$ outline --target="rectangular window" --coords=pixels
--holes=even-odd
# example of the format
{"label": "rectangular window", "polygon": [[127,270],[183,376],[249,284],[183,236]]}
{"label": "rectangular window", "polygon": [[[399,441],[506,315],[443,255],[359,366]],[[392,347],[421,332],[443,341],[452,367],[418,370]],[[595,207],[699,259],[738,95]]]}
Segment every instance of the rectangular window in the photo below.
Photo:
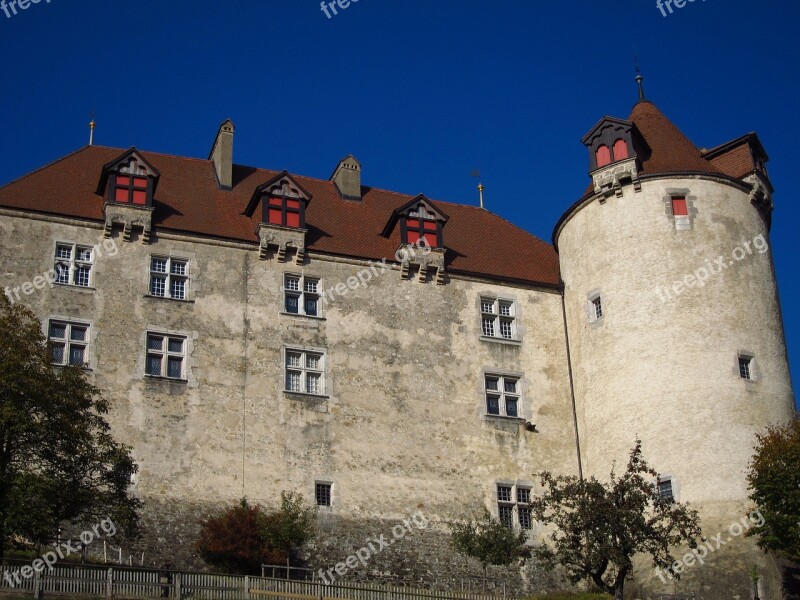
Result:
{"label": "rectangular window", "polygon": [[285,309],[286,313],[310,316],[320,316],[320,289],[321,287],[319,279],[300,275],[286,274],[284,279]]}
{"label": "rectangular window", "polygon": [[516,313],[515,304],[513,301],[494,298],[481,298],[481,332],[483,336],[512,340],[517,339],[516,332]]}
{"label": "rectangular window", "polygon": [[740,378],[750,380],[754,379],[753,368],[753,357],[749,356],[744,356],[740,355],[738,359]]}
{"label": "rectangular window", "polygon": [[671,502],[674,501],[674,495],[672,483],[671,479],[659,479],[657,484],[657,488],[659,495],[661,498]]}
{"label": "rectangular window", "polygon": [[498,375],[486,375],[484,379],[485,381],[485,391],[487,414],[514,417],[520,417],[520,381],[518,377],[514,377]]}
{"label": "rectangular window", "polygon": [[676,217],[680,217],[689,216],[688,205],[687,201],[685,197],[673,197],[672,200],[673,215]]}
{"label": "rectangular window", "polygon": [[145,205],[147,202],[147,177],[133,176],[125,174],[117,174],[115,177],[115,184],[114,201],[124,203],[131,203],[137,205]]}
{"label": "rectangular window", "polygon": [[51,360],[53,364],[62,366],[71,365],[88,369],[87,358],[87,347],[89,340],[89,324],[55,320],[50,320],[48,326],[48,338],[51,348]]}
{"label": "rectangular window", "polygon": [[185,380],[186,341],[186,337],[155,333],[147,333],[146,375],[172,379]]}
{"label": "rectangular window", "polygon": [[439,246],[438,241],[439,223],[435,220],[411,218],[406,218],[405,222],[406,234],[406,243],[411,244],[418,244],[421,240],[427,247],[436,248]]}
{"label": "rectangular window", "polygon": [[286,391],[319,395],[324,395],[325,391],[324,384],[324,353],[292,349],[286,349]]}
{"label": "rectangular window", "polygon": [[188,260],[169,257],[152,257],[150,269],[150,292],[152,296],[182,300],[186,300],[188,285]]}
{"label": "rectangular window", "polygon": [[92,282],[92,271],[94,255],[93,247],[59,242],[56,246],[54,264],[55,276],[54,283],[84,287],[90,287]]}
{"label": "rectangular window", "polygon": [[283,196],[270,196],[267,201],[267,222],[270,224],[287,227],[298,228],[304,227],[304,204],[302,199]]}
{"label": "rectangular window", "polygon": [[601,296],[597,295],[589,301],[588,305],[588,309],[589,317],[590,322],[595,322],[602,318],[604,314],[602,300]]}
{"label": "rectangular window", "polygon": [[[528,530],[532,528],[532,514],[530,505],[531,497],[531,488],[519,485],[497,484],[497,493],[498,517],[501,523],[507,527],[512,528],[516,525],[523,529]],[[517,515],[517,519],[516,524],[514,517],[515,511]]]}
{"label": "rectangular window", "polygon": [[325,506],[330,507],[332,504],[332,484],[329,483],[315,482],[315,497],[317,506]]}

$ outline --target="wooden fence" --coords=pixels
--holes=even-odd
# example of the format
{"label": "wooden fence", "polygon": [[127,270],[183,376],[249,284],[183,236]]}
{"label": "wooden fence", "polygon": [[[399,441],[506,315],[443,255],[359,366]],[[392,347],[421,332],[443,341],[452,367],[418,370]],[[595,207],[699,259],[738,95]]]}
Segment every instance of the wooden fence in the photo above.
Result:
{"label": "wooden fence", "polygon": [[328,585],[321,582],[297,581],[263,577],[213,574],[193,572],[172,572],[168,575],[157,570],[83,565],[56,565],[51,569],[46,569],[40,574],[16,565],[0,565],[0,592],[14,592],[39,598],[43,596],[67,595],[95,598],[118,598],[131,599],[170,598],[177,600],[385,600],[508,600],[503,592],[502,596],[460,591],[438,591],[400,586],[347,582]]}

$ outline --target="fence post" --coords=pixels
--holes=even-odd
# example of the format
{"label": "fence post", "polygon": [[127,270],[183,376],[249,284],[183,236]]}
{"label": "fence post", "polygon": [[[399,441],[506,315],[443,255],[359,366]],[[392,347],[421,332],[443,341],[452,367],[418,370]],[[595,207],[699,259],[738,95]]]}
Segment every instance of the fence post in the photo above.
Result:
{"label": "fence post", "polygon": [[245,600],[249,600],[250,598],[250,579],[249,575],[245,575],[244,578],[244,598]]}
{"label": "fence post", "polygon": [[39,570],[34,570],[33,594],[33,598],[37,599],[41,597],[41,576]]}
{"label": "fence post", "polygon": [[323,600],[324,596],[324,585],[321,581],[317,583],[319,590],[319,600]]}
{"label": "fence post", "polygon": [[178,600],[182,598],[181,577],[181,573],[174,573],[174,599]]}
{"label": "fence post", "polygon": [[394,600],[394,594],[393,587],[391,582],[388,582],[387,586],[388,596],[388,600]]}
{"label": "fence post", "polygon": [[113,568],[109,568],[107,574],[106,598],[110,600],[113,596]]}

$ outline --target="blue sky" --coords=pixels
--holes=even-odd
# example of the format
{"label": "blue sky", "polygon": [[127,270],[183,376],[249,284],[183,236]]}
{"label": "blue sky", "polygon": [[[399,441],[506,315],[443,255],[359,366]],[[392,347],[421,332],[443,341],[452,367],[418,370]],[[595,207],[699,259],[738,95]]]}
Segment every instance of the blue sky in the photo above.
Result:
{"label": "blue sky", "polygon": [[317,0],[141,0],[135,3],[104,0],[41,0],[9,18],[0,11],[0,54],[2,62],[0,185],[87,144],[90,111],[96,111],[96,143],[206,158],[219,122],[230,117],[236,123],[235,162],[327,179],[340,158],[351,152],[363,162],[363,184],[455,202],[478,203],[472,171],[481,170],[489,209],[549,241],[557,219],[579,196],[588,183],[587,154],[579,139],[605,114],[626,117],[636,99],[633,54],[638,52],[648,97],[699,146],[711,147],[755,129],[771,157],[770,172],[776,191],[772,245],[779,281],[794,381],[800,377],[800,287],[792,261],[798,256],[800,207],[793,197],[792,140],[800,139],[797,120],[800,4],[790,0],[695,0],[663,17],[654,0],[497,0],[360,0],[328,19]]}

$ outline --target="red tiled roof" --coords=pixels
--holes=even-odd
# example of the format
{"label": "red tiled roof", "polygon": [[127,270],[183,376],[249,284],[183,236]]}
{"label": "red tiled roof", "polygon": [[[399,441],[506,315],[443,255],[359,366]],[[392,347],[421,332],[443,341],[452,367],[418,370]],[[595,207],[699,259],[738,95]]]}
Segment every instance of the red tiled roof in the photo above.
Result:
{"label": "red tiled roof", "polygon": [[629,117],[649,146],[650,152],[644,156],[640,156],[643,174],[654,174],[676,172],[700,172],[714,174],[722,174],[721,170],[703,157],[701,152],[651,101],[640,101],[634,107]]}
{"label": "red tiled roof", "polygon": [[[243,213],[257,186],[266,182],[280,172],[233,165],[233,190],[223,191],[218,189],[211,161],[146,152],[140,152],[161,174],[154,198],[153,226],[157,236],[158,229],[252,243],[259,242],[252,221]],[[555,286],[560,282],[558,259],[552,246],[499,217],[479,207],[433,201],[450,217],[443,231],[448,271]],[[323,253],[378,260],[385,258],[392,260],[400,244],[397,228],[388,239],[381,234],[394,210],[411,200],[412,196],[367,187],[363,188],[363,202],[342,200],[332,182],[299,176],[292,176],[313,196],[306,209],[307,249]],[[0,206],[103,222],[104,198],[95,193],[103,166],[124,153],[123,149],[93,146],[82,149],[0,188]]]}

